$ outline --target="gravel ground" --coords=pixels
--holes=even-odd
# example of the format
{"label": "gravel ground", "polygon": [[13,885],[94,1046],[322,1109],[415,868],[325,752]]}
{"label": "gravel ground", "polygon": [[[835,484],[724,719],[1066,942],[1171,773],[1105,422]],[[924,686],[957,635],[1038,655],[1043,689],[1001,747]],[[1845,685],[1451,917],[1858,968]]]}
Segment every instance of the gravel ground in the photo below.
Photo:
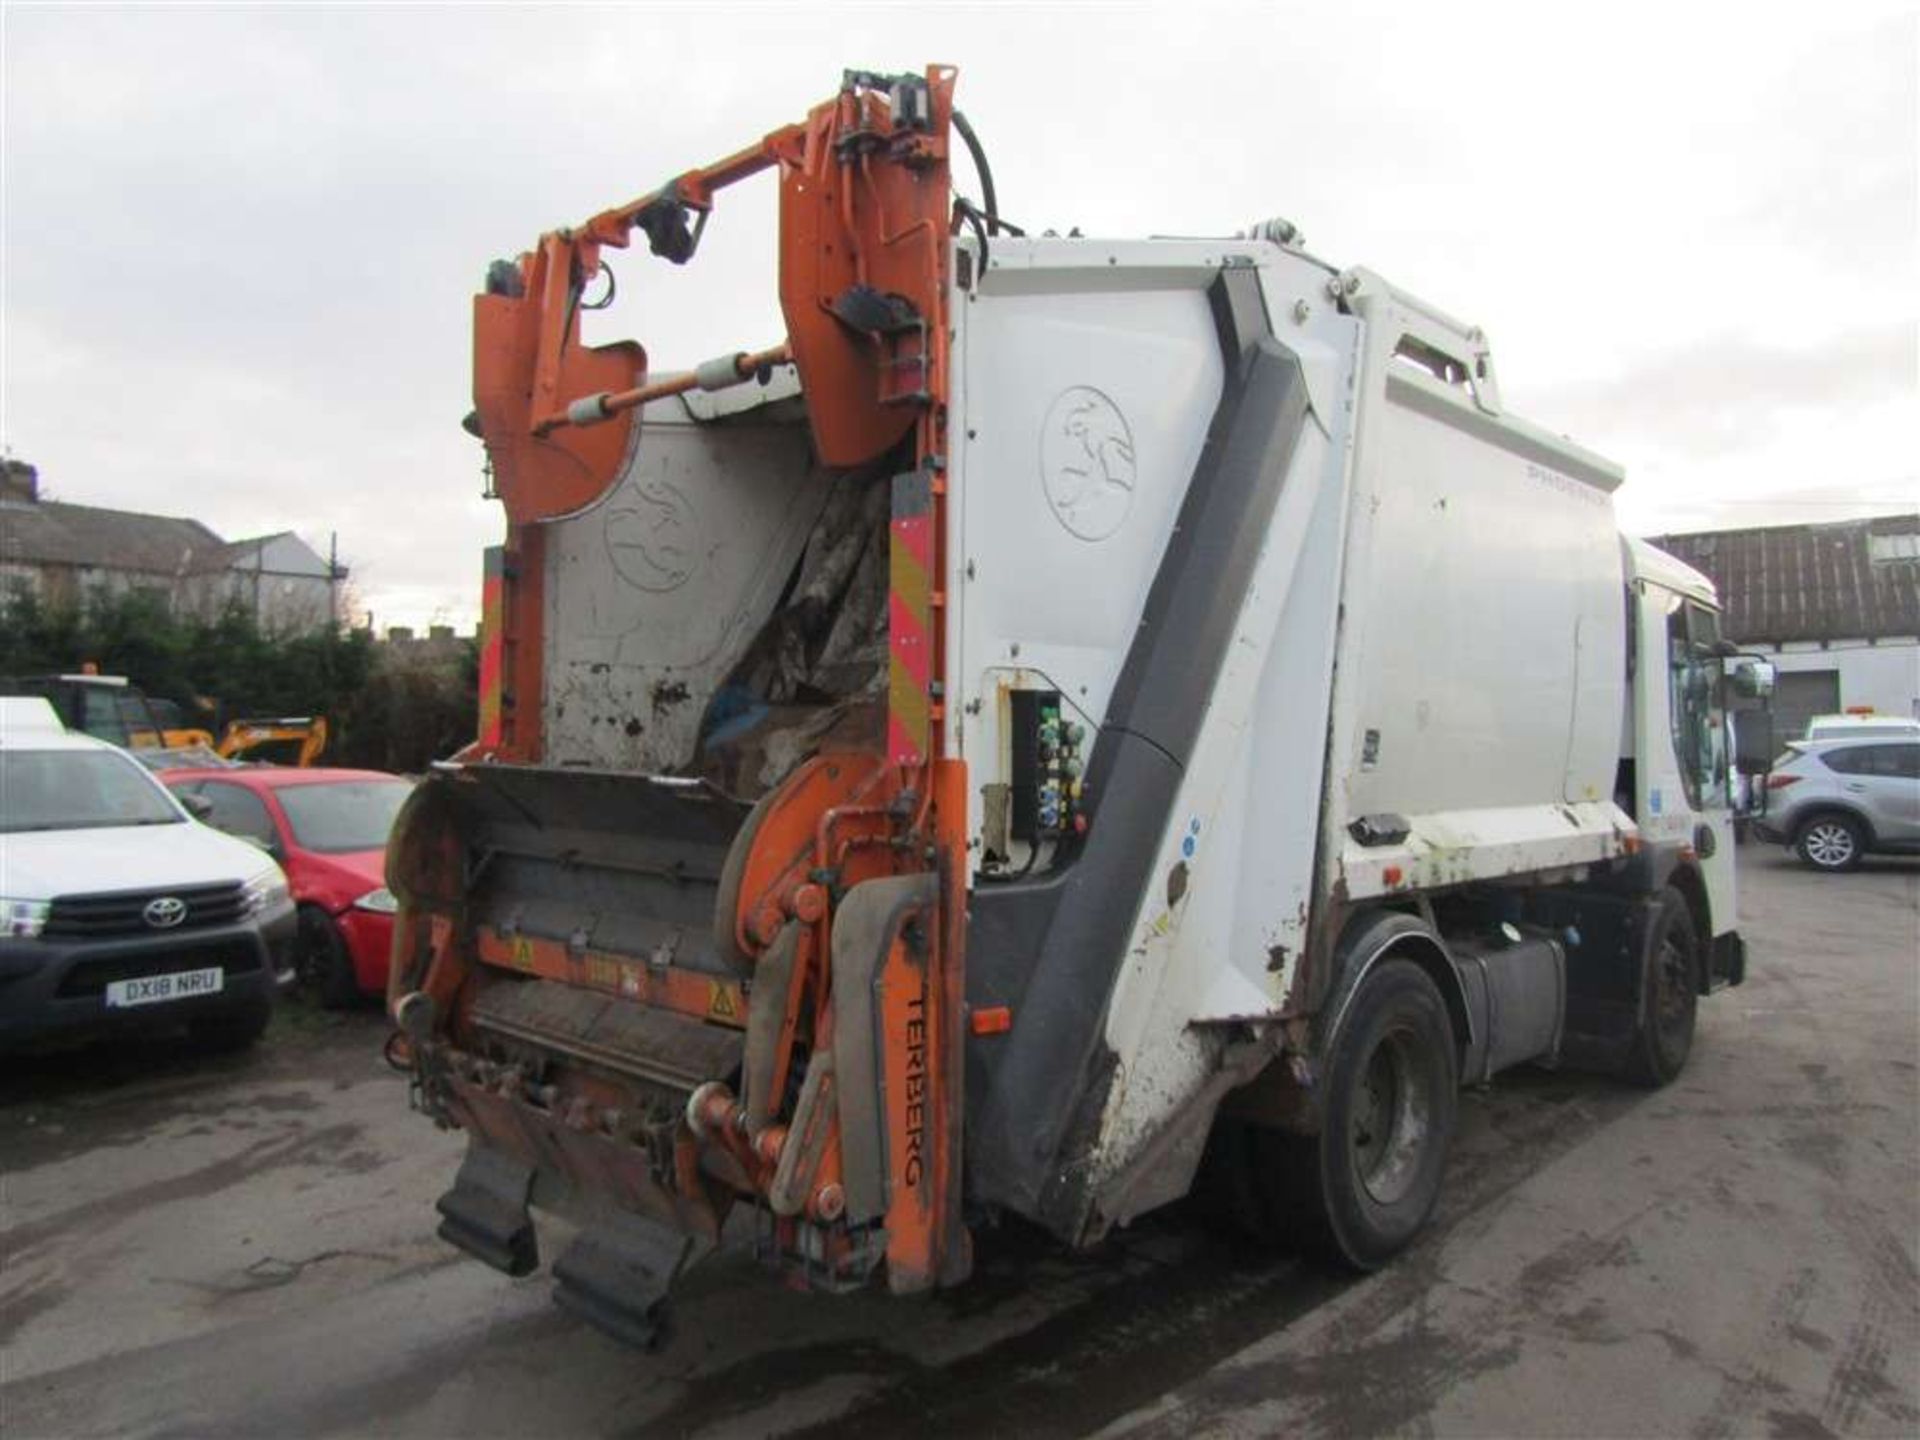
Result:
{"label": "gravel ground", "polygon": [[508,1282],[436,1240],[431,1202],[450,1180],[462,1145],[406,1111],[404,1083],[380,1064],[381,1017],[286,1010],[256,1055],[215,1061],[164,1045],[78,1052],[0,1066],[0,1425],[8,1435],[753,1435],[787,1432],[1055,1435],[1915,1435],[1920,1417],[1920,863],[1887,860],[1838,878],[1810,875],[1770,849],[1749,848],[1742,882],[1750,982],[1705,1002],[1693,1062],[1678,1084],[1653,1095],[1590,1077],[1524,1071],[1464,1100],[1456,1156],[1434,1230],[1388,1272],[1358,1282],[1292,1259],[1250,1255],[1181,1211],[1150,1218],[1094,1254],[1074,1257],[1018,1225],[982,1237],[980,1275],[960,1291],[923,1301],[796,1296],[772,1285],[745,1255],[725,1253],[690,1276],[678,1299],[678,1339],[662,1355],[636,1355],[582,1328],[552,1307],[546,1276]]}

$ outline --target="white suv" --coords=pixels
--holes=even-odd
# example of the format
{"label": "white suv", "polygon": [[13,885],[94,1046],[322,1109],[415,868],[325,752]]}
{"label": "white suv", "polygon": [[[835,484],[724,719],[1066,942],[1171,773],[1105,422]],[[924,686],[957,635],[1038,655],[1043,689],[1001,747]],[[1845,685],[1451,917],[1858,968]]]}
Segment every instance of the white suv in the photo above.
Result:
{"label": "white suv", "polygon": [[1765,810],[1753,823],[1761,838],[1788,843],[1809,866],[1826,871],[1851,870],[1866,853],[1920,853],[1920,737],[1795,742],[1767,778]]}
{"label": "white suv", "polygon": [[272,859],[255,847],[203,825],[141,765],[116,746],[66,730],[44,698],[0,698],[0,1053],[43,1039],[184,1025],[210,1047],[239,1048],[256,1040],[267,1024],[295,931],[295,916],[285,877]]}

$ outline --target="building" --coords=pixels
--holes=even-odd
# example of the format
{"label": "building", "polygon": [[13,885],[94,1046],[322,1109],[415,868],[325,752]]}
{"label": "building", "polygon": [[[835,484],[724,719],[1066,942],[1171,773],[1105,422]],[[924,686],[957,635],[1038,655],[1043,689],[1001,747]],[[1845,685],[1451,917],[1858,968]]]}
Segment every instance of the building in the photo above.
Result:
{"label": "building", "polygon": [[8,458],[0,464],[0,594],[24,588],[49,605],[78,605],[90,594],[145,591],[175,614],[209,618],[236,603],[249,610],[262,630],[275,634],[308,630],[332,623],[346,569],[328,561],[290,531],[228,542],[199,521],[54,501],[41,497],[36,468]]}
{"label": "building", "polygon": [[1772,660],[1780,673],[1774,706],[1776,734],[1786,739],[1801,734],[1809,716],[1860,707],[1903,716],[1920,716],[1920,513],[1813,525],[1789,525],[1651,537],[1651,542],[1712,577],[1723,602],[1727,637]]}
{"label": "building", "polygon": [[411,626],[389,626],[382,644],[386,663],[406,666],[457,670],[477,642],[477,636],[461,637],[452,625],[434,624],[429,626],[425,635],[419,635]]}

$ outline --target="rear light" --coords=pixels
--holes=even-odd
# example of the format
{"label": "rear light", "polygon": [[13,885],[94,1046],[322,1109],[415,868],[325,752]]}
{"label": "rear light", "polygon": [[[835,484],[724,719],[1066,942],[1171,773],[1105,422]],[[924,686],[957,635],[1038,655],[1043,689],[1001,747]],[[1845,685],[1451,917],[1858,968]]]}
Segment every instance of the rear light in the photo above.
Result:
{"label": "rear light", "polygon": [[1799,781],[1803,777],[1789,773],[1774,773],[1767,776],[1766,787],[1769,791],[1783,789]]}

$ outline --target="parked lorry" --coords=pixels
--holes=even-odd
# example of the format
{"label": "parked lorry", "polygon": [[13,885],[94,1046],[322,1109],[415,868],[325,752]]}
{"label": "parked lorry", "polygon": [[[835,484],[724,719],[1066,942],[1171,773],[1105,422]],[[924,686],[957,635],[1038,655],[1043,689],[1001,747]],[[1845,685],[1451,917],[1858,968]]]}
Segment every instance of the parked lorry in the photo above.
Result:
{"label": "parked lorry", "polygon": [[[390,999],[417,1106],[471,1140],[440,1209],[443,1236],[512,1275],[539,1264],[532,1208],[571,1216],[579,1233],[554,1266],[560,1303],[630,1341],[657,1338],[669,1285],[740,1210],[757,1254],[799,1285],[920,1291],[967,1278],[974,1227],[1011,1212],[1081,1246],[1206,1182],[1253,1232],[1311,1237],[1361,1268],[1382,1264],[1420,1230],[1438,1195],[1461,1088],[1525,1061],[1608,1066],[1658,1086],[1688,1062],[1698,998],[1743,978],[1729,822],[1728,704],[1765,696],[1767,667],[1729,653],[1709,581],[1615,528],[1616,465],[1509,412],[1485,336],[1366,270],[1332,267],[1277,221],[1235,238],[1132,241],[1024,235],[1004,221],[947,68],[914,76],[854,74],[806,119],[494,265],[475,304],[475,415],[509,528],[487,562],[480,738],[418,789],[398,820],[388,877],[400,904]],[[771,169],[778,180],[781,343],[662,374],[638,344],[584,345],[579,314],[604,292],[606,252],[638,238],[674,265],[691,260],[723,186]],[[984,202],[954,198],[954,139],[972,149]],[[1761,709],[1737,728],[1752,757],[1772,748]]]}

